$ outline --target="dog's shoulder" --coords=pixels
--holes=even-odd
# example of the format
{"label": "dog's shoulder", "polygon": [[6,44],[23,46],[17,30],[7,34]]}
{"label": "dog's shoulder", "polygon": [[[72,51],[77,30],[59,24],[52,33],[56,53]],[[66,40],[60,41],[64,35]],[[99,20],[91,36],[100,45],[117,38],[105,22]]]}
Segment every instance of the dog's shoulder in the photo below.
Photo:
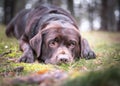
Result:
{"label": "dog's shoulder", "polygon": [[67,11],[62,8],[61,8],[57,6],[51,5],[46,5],[48,6],[44,5],[39,5],[41,6],[38,6],[32,9],[29,13],[26,24],[25,33],[28,37],[30,39],[36,35],[44,26],[46,22],[51,21],[51,19],[61,19],[61,21],[63,16],[65,18],[69,21],[73,23],[71,24],[74,24],[77,28],[77,24],[75,20],[71,14]]}

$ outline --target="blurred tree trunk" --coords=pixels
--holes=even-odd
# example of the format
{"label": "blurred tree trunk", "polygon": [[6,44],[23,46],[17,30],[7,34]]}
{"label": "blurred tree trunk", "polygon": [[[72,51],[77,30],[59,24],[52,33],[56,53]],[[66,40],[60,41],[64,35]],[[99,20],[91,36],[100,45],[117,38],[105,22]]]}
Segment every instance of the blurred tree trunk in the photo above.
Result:
{"label": "blurred tree trunk", "polygon": [[117,31],[117,20],[115,18],[115,14],[114,13],[116,9],[117,1],[118,0],[114,0],[114,3],[113,0],[102,0],[102,4],[100,5],[102,5],[101,12],[101,30],[115,31]]}
{"label": "blurred tree trunk", "polygon": [[73,16],[74,16],[74,4],[73,0],[67,0],[68,5],[67,6],[68,10],[70,11]]}
{"label": "blurred tree trunk", "polygon": [[13,3],[15,3],[14,8],[14,15],[17,15],[15,14],[21,11],[21,10],[25,8],[26,2],[26,0],[12,0],[16,2]]}
{"label": "blurred tree trunk", "polygon": [[15,0],[5,0],[4,3],[4,24],[8,24],[12,18],[14,14],[14,4]]}
{"label": "blurred tree trunk", "polygon": [[5,0],[4,3],[4,24],[8,24],[11,20],[16,14],[17,13],[22,10],[25,6],[26,2],[25,0],[22,0],[22,3],[21,0]]}
{"label": "blurred tree trunk", "polygon": [[53,0],[48,0],[46,1],[50,4],[52,4]]}
{"label": "blurred tree trunk", "polygon": [[62,5],[61,4],[61,0],[39,0],[38,3],[35,4],[41,5],[46,4],[50,4],[58,6]]}
{"label": "blurred tree trunk", "polygon": [[100,11],[101,15],[101,28],[99,29],[103,30],[107,30],[108,26],[107,28],[107,12],[108,8],[107,3],[108,0],[101,0],[102,4],[101,2],[101,13]]}
{"label": "blurred tree trunk", "polygon": [[48,4],[48,0],[38,0],[34,5],[33,3],[33,7],[39,6],[44,4]]}
{"label": "blurred tree trunk", "polygon": [[117,31],[117,21],[115,17],[115,12],[117,4],[117,0],[112,1],[114,0],[108,0],[107,4],[108,2],[108,12],[107,13],[108,19],[107,23],[108,21],[108,29],[107,27],[108,31]]}
{"label": "blurred tree trunk", "polygon": [[56,6],[60,6],[61,4],[61,0],[48,0],[48,3]]}
{"label": "blurred tree trunk", "polygon": [[118,11],[119,13],[117,25],[117,30],[120,31],[120,0],[118,0]]}
{"label": "blurred tree trunk", "polygon": [[[88,4],[88,9],[87,7],[88,11],[88,17],[90,24],[90,29],[93,30],[94,29],[93,25],[94,15],[93,17],[94,11],[94,7],[92,5]],[[94,2],[93,3],[94,5]]]}

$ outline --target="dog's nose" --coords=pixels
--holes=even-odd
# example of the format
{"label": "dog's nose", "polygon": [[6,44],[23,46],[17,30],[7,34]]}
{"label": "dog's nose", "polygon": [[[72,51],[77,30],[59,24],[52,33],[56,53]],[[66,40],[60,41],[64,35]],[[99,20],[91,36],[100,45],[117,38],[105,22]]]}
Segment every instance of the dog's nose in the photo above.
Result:
{"label": "dog's nose", "polygon": [[58,58],[58,62],[63,63],[67,63],[69,60],[69,56],[66,54],[60,54],[56,57],[58,57],[57,60]]}

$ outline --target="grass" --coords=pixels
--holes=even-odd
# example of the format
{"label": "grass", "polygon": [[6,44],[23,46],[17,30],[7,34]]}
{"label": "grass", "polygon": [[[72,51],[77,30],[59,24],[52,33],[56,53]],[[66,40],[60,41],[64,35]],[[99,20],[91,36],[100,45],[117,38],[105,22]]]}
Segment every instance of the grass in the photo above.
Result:
{"label": "grass", "polygon": [[[96,85],[98,84],[92,85],[95,86],[116,86],[120,85],[120,84],[116,83],[114,84],[116,85],[108,85],[107,81],[109,77],[110,78],[113,77],[114,70],[117,78],[113,78],[113,82],[115,80],[120,80],[120,77],[117,77],[120,73],[118,73],[118,71],[120,72],[119,65],[120,67],[120,33],[118,32],[99,32],[95,31],[91,32],[84,32],[83,31],[82,36],[88,40],[92,48],[95,52],[97,54],[97,58],[93,60],[88,60],[82,59],[74,63],[70,64],[63,64],[59,66],[58,65],[54,65],[38,63],[36,62],[32,64],[24,63],[18,63],[14,62],[14,59],[18,59],[21,55],[22,54],[19,50],[19,48],[17,40],[13,38],[11,39],[6,37],[4,33],[5,29],[5,26],[1,25],[0,26],[0,55],[1,55],[6,52],[10,51],[12,52],[1,57],[0,58],[0,79],[2,79],[6,76],[1,76],[4,74],[9,71],[11,71],[17,67],[22,66],[24,67],[24,70],[18,74],[16,73],[13,75],[7,74],[6,77],[12,77],[28,75],[32,73],[36,72],[40,70],[48,69],[49,70],[53,70],[58,69],[66,71],[71,74],[70,78],[65,86],[75,86],[75,85],[70,83],[76,83],[76,85],[77,86],[92,86],[91,84],[92,83],[98,83],[99,80],[101,80],[101,85]],[[106,76],[106,79],[102,81],[102,77],[103,77]],[[107,84],[107,85],[104,85],[104,83]],[[109,73],[107,72],[110,71]],[[87,80],[87,84],[86,82]]]}
{"label": "grass", "polygon": [[79,77],[81,76],[79,76],[72,80],[70,80],[62,86],[119,86],[120,84],[119,79],[120,81],[120,68],[114,67],[112,67],[104,71],[93,72],[93,71],[88,73],[87,75],[86,73],[86,76]]}

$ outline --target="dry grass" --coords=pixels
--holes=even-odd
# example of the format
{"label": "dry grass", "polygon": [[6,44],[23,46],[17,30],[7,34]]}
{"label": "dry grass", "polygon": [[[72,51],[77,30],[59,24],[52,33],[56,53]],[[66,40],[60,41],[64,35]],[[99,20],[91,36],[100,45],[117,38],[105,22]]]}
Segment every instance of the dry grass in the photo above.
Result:
{"label": "dry grass", "polygon": [[[17,59],[22,54],[19,50],[18,44],[16,39],[12,38],[12,39],[7,38],[4,33],[5,29],[5,26],[1,25],[0,26],[0,55],[10,50],[13,51],[9,54],[3,55],[5,56],[0,57],[0,74],[4,74],[5,72],[10,71],[17,67],[22,66],[24,67],[24,70],[19,74],[17,76],[29,75],[31,73],[38,72],[36,71],[47,69],[51,70],[56,69],[64,70],[68,72],[69,73],[73,73],[71,77],[75,77],[74,78],[81,75],[81,76],[85,75],[91,71],[98,71],[112,67],[120,66],[120,33],[116,32],[117,33],[111,32],[99,32],[95,31],[91,32],[84,32],[83,31],[82,36],[88,40],[93,49],[96,53],[97,54],[97,58],[93,60],[85,60],[83,59],[72,64],[62,64],[61,66],[55,65],[50,65],[39,63],[36,62],[32,64],[22,63],[16,63],[11,59]],[[4,75],[3,77],[0,78],[4,78]],[[14,77],[16,76],[11,76]],[[9,77],[8,75],[7,77]]]}

